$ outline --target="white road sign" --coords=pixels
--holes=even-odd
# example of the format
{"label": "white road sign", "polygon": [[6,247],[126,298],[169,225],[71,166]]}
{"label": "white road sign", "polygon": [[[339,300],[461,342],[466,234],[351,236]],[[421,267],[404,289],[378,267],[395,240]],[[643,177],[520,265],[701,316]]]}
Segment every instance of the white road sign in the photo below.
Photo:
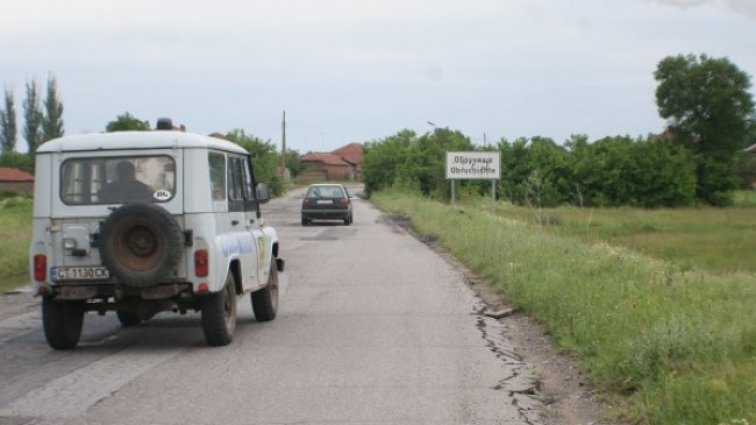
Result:
{"label": "white road sign", "polygon": [[469,179],[500,180],[500,152],[496,152],[446,152],[446,179]]}

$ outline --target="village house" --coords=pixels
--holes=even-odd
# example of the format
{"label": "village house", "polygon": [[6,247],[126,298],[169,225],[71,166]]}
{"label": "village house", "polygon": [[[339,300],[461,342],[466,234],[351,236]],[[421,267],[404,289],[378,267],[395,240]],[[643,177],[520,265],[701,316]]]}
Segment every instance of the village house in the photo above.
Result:
{"label": "village house", "polygon": [[0,167],[0,191],[9,191],[16,192],[33,193],[34,180],[34,176],[29,173],[16,168],[8,167]]}
{"label": "village house", "polygon": [[348,180],[352,181],[361,179],[362,175],[363,145],[359,143],[351,143],[328,153],[309,153],[302,156],[300,160],[304,166],[304,171],[300,174],[299,178],[303,180]]}

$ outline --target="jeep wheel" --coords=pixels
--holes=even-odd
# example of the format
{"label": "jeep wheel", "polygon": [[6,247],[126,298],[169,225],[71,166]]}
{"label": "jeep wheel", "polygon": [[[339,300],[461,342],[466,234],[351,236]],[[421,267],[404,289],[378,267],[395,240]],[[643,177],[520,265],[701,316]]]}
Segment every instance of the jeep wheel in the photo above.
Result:
{"label": "jeep wheel", "polygon": [[223,346],[227,345],[231,342],[234,332],[236,324],[236,298],[234,277],[229,270],[225,285],[222,291],[209,295],[205,300],[201,309],[201,318],[203,330],[207,344],[211,346]]}
{"label": "jeep wheel", "polygon": [[42,309],[43,327],[46,340],[49,346],[55,349],[62,350],[73,349],[77,344],[80,337],[83,323],[83,319],[85,311],[81,302],[63,301],[56,301],[49,297],[44,297],[42,301]]}
{"label": "jeep wheel", "polygon": [[278,306],[279,285],[278,284],[278,270],[276,266],[275,258],[271,258],[270,271],[268,283],[265,288],[256,291],[251,294],[251,301],[254,314],[257,320],[261,322],[273,320],[276,317]]}
{"label": "jeep wheel", "polygon": [[117,316],[119,321],[123,327],[130,327],[135,326],[141,323],[141,318],[135,313],[123,310],[117,310]]}
{"label": "jeep wheel", "polygon": [[151,286],[170,276],[182,256],[184,247],[184,237],[177,222],[168,211],[157,205],[144,203],[126,204],[112,212],[101,226],[100,245],[99,249],[103,263],[113,274],[127,285],[141,288]]}

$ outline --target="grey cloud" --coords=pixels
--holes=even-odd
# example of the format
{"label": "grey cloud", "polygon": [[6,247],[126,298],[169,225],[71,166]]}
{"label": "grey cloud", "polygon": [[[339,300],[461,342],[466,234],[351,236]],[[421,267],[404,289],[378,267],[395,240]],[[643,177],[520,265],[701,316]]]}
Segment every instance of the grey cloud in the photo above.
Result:
{"label": "grey cloud", "polygon": [[[727,7],[735,12],[743,14],[751,18],[756,19],[756,0],[723,0]],[[647,1],[685,9],[697,7],[705,4],[714,2],[718,3],[722,0],[645,0]]]}
{"label": "grey cloud", "polygon": [[756,19],[756,0],[728,0],[727,2],[728,6],[734,10],[745,14],[752,18]]}

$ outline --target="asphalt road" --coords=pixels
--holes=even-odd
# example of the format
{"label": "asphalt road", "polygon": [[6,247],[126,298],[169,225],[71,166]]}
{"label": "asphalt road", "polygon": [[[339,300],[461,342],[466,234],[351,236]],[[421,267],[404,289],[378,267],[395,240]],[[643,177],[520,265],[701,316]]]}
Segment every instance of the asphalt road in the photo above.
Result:
{"label": "asphalt road", "polygon": [[517,358],[498,321],[480,315],[483,305],[465,285],[463,275],[439,255],[395,225],[366,201],[355,201],[354,225],[318,224],[302,228],[299,221],[300,190],[266,204],[265,219],[278,230],[287,269],[281,276],[280,310],[276,321],[256,323],[247,296],[239,300],[239,314],[234,342],[228,347],[212,348],[205,346],[198,315],[163,314],[135,328],[121,329],[114,315],[87,314],[81,346],[69,352],[55,352],[45,344],[38,310],[0,320],[0,424],[177,424],[537,424],[540,405],[531,395],[530,367]]}

